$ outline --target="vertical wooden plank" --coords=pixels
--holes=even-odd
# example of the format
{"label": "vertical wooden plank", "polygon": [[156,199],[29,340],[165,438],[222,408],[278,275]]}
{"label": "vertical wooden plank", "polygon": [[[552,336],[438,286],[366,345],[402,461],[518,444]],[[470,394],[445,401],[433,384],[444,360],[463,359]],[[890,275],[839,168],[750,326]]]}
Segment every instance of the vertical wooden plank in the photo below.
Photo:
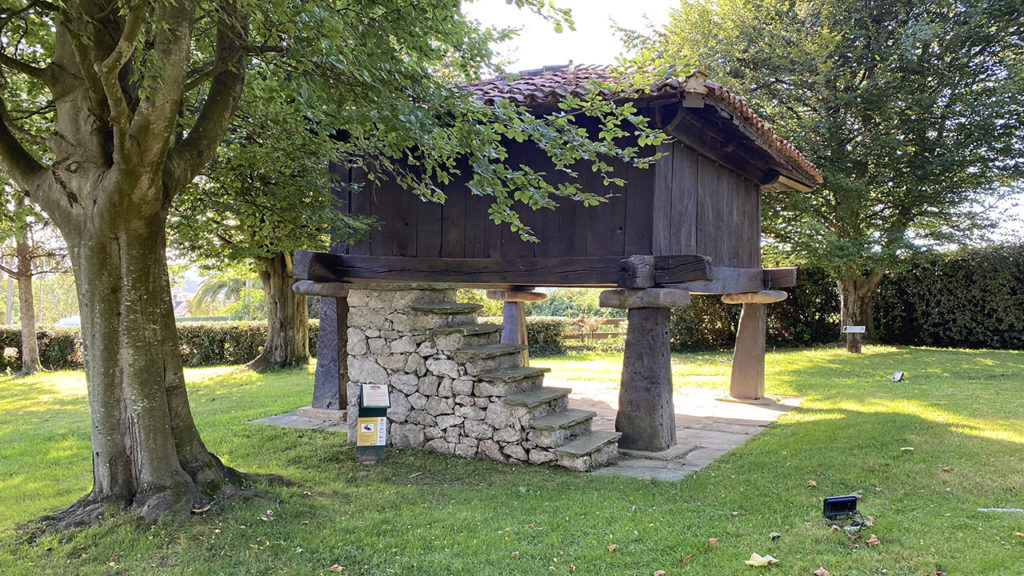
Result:
{"label": "vertical wooden plank", "polygon": [[723,265],[722,256],[720,249],[720,236],[726,232],[720,229],[720,222],[716,221],[720,200],[718,192],[717,164],[712,160],[702,155],[698,159],[698,183],[699,191],[697,203],[697,226],[696,237],[697,253],[710,257],[714,265]]}
{"label": "vertical wooden plank", "polygon": [[442,224],[442,218],[443,210],[442,205],[431,201],[419,202],[416,213],[416,242],[417,256],[431,258],[441,257],[441,248],[443,235]]}
{"label": "vertical wooden plank", "polygon": [[[534,256],[534,243],[524,241],[520,236],[519,232],[513,232],[508,225],[503,223],[500,228],[500,233],[501,243],[499,256],[494,256],[492,251],[492,257],[521,258],[530,258]],[[520,204],[514,208],[524,225],[535,228],[537,216],[536,212],[527,206]]]}
{"label": "vertical wooden plank", "polygon": [[760,186],[755,182],[748,182],[749,192],[752,196],[754,200],[752,203],[753,208],[752,213],[753,222],[751,226],[754,237],[754,241],[752,247],[752,266],[762,268],[761,242],[761,199]]}
{"label": "vertical wooden plank", "polygon": [[[624,256],[652,254],[653,203],[655,183],[656,167],[644,169],[629,166],[627,170],[627,184],[625,194],[625,237]],[[650,153],[649,148],[645,153]]]}
{"label": "vertical wooden plank", "polygon": [[423,202],[414,193],[394,186],[391,190],[393,195],[392,202],[392,212],[390,220],[391,227],[390,238],[391,242],[390,255],[395,256],[413,257],[417,256],[417,212],[423,208]]}
{"label": "vertical wooden plank", "polygon": [[[369,193],[370,184],[367,182],[365,170],[361,167],[355,166],[350,169],[350,182],[358,185],[358,189],[354,189],[350,194],[350,209],[352,214],[366,216],[372,215],[372,204],[370,200]],[[348,254],[359,255],[370,255],[370,250],[369,239],[355,243],[348,248]]]}
{"label": "vertical wooden plank", "polygon": [[397,185],[385,180],[380,182],[368,182],[364,188],[371,205],[372,215],[377,218],[378,226],[370,235],[370,254],[376,256],[383,256],[390,255],[391,247],[391,224],[393,216],[393,204],[394,196],[397,191]]}
{"label": "vertical wooden plank", "polygon": [[[607,198],[606,202],[593,207],[584,209],[586,217],[584,223],[587,233],[587,256],[622,256],[624,249],[625,209],[624,188],[611,184],[605,185],[603,176],[590,170],[586,180],[587,190]],[[620,162],[615,162],[615,169],[611,177],[626,178],[626,166]]]}
{"label": "vertical wooden plank", "polygon": [[468,191],[466,187],[466,182],[469,177],[469,168],[460,164],[461,174],[453,175],[453,179],[445,189],[447,199],[442,209],[441,234],[441,257],[450,258],[466,258],[465,241],[467,223],[466,198]]}
{"label": "vertical wooden plank", "polygon": [[674,149],[672,192],[671,225],[670,243],[673,254],[692,254],[696,252],[696,235],[697,223],[696,212],[698,188],[698,162],[697,155],[691,150],[681,145],[676,145]]}
{"label": "vertical wooden plank", "polygon": [[488,232],[493,232],[493,225],[488,218],[487,209],[490,203],[491,197],[478,196],[467,192],[465,232],[465,238],[466,258],[484,258],[489,257],[490,246]]}
{"label": "vertical wooden plank", "polygon": [[656,162],[653,200],[652,247],[654,255],[665,255],[671,253],[671,223],[672,183],[675,177],[674,170],[674,147],[681,146],[677,143],[672,144],[663,144],[658,147],[658,152],[664,154]]}

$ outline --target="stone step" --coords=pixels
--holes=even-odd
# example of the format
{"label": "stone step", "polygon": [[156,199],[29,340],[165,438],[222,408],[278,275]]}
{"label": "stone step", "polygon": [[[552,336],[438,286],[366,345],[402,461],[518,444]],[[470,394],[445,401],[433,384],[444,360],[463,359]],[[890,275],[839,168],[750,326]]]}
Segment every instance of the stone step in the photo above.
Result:
{"label": "stone step", "polygon": [[479,312],[483,307],[482,305],[469,303],[439,303],[437,304],[420,304],[409,307],[411,311],[427,314],[450,315],[475,314]]}
{"label": "stone step", "polygon": [[494,396],[503,397],[540,388],[543,384],[543,376],[551,369],[516,366],[511,368],[503,368],[475,375],[476,382],[474,388],[474,392],[477,397],[489,397]]}
{"label": "stone step", "polygon": [[497,344],[503,326],[491,324],[462,324],[460,325],[445,326],[432,329],[427,332],[427,336],[433,340],[437,349],[447,353],[461,348]]}
{"label": "stone step", "polygon": [[500,343],[478,346],[471,346],[461,348],[455,351],[455,357],[457,360],[464,361],[472,359],[489,359],[511,354],[517,354],[526,349],[526,346],[514,344],[506,344]]}
{"label": "stone step", "polygon": [[521,354],[527,347],[514,344],[488,344],[490,345],[462,347],[454,351],[454,358],[465,366],[467,373],[473,376],[483,373],[509,368],[513,368],[521,365]]}
{"label": "stone step", "polygon": [[576,471],[590,471],[613,462],[617,457],[617,442],[622,433],[605,431],[595,431],[578,438],[564,445],[553,449],[556,456],[558,465]]}
{"label": "stone step", "polygon": [[538,430],[551,430],[568,429],[579,424],[590,421],[597,415],[596,412],[574,409],[569,409],[564,411],[554,413],[539,419],[532,420],[531,427]]}
{"label": "stone step", "polygon": [[499,333],[504,329],[501,325],[493,324],[468,324],[466,325],[448,326],[435,328],[428,331],[427,334],[430,337],[444,336],[457,334],[467,336],[482,335],[486,334]]}
{"label": "stone step", "polygon": [[568,397],[571,392],[570,388],[563,388],[543,387],[532,390],[518,393],[507,396],[504,400],[506,404],[531,408],[537,407],[553,401]]}
{"label": "stone step", "polygon": [[477,375],[477,379],[491,382],[508,384],[531,378],[541,377],[552,370],[550,368],[530,367],[517,366],[517,367],[501,369],[483,373]]}

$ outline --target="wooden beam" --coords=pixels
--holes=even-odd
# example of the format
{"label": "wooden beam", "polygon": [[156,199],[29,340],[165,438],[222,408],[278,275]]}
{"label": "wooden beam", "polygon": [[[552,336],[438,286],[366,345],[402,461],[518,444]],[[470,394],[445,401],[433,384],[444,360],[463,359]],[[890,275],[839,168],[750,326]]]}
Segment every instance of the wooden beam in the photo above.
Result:
{"label": "wooden beam", "polygon": [[761,268],[737,268],[714,266],[712,270],[712,279],[705,282],[693,282],[673,284],[665,286],[686,290],[692,293],[703,294],[720,294],[750,292],[756,292],[764,289],[764,276]]}
{"label": "wooden beam", "polygon": [[[323,282],[374,283],[386,282],[407,283],[453,283],[473,287],[505,287],[516,285],[565,287],[618,287],[621,275],[621,257],[517,258],[426,258],[350,255],[338,255],[320,252],[297,251],[293,260],[293,274],[296,279]],[[710,279],[710,264],[707,258],[695,255],[655,257],[655,281],[690,282]]]}
{"label": "wooden beam", "polygon": [[600,307],[629,309],[634,308],[661,308],[680,307],[689,305],[691,300],[689,292],[683,290],[664,288],[651,288],[647,289],[627,289],[607,290],[602,292],[599,297]]}
{"label": "wooden beam", "polygon": [[547,299],[548,295],[542,292],[523,291],[511,290],[486,290],[486,298],[493,300],[507,302],[540,302]]}
{"label": "wooden beam", "polygon": [[788,267],[784,268],[770,268],[764,269],[764,288],[768,289],[793,287],[797,285],[797,273],[798,269],[795,267]]}
{"label": "wooden beam", "polygon": [[292,291],[297,294],[308,296],[335,297],[346,297],[351,286],[351,284],[340,282],[317,282],[309,280],[298,280],[292,286]]}

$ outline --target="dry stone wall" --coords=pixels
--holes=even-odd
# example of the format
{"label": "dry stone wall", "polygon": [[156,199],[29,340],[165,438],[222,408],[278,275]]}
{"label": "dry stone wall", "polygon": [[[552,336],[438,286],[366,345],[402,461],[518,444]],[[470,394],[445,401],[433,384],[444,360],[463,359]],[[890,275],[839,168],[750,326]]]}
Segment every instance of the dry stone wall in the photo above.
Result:
{"label": "dry stone wall", "polygon": [[531,424],[567,408],[568,390],[541,388],[544,369],[519,367],[519,347],[498,344],[501,326],[476,324],[477,305],[455,304],[455,289],[420,286],[415,289],[391,289],[379,287],[349,291],[348,302],[349,439],[354,442],[360,385],[366,383],[390,385],[391,407],[388,412],[388,444],[398,448],[410,447],[471,458],[540,464],[560,460],[553,448],[565,443],[570,436],[589,432],[589,418],[568,428],[534,429]]}

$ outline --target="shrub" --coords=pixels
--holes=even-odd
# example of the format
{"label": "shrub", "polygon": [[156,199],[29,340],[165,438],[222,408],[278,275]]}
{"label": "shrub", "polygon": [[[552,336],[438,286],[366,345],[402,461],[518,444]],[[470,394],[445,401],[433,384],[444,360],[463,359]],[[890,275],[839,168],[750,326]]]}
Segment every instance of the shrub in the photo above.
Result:
{"label": "shrub", "polygon": [[901,344],[967,348],[1024,349],[1024,245],[1000,245],[978,249],[967,249],[949,253],[922,256],[912,261],[907,268],[887,274],[875,298],[875,322],[877,337],[884,342]]}
{"label": "shrub", "polygon": [[[41,364],[44,369],[51,370],[60,370],[77,369],[82,367],[81,346],[78,335],[78,330],[74,329],[57,328],[37,330],[37,339]],[[0,330],[0,371],[20,371],[22,367],[21,356],[21,335],[20,328],[16,326],[2,326]],[[9,348],[15,349],[16,353],[9,356],[3,352]]]}
{"label": "shrub", "polygon": [[[566,346],[562,338],[568,329],[569,323],[566,318],[556,317],[547,317],[527,316],[526,318],[529,347],[531,356],[542,356],[561,355],[566,353]],[[480,317],[479,323],[502,324],[502,317]]]}

